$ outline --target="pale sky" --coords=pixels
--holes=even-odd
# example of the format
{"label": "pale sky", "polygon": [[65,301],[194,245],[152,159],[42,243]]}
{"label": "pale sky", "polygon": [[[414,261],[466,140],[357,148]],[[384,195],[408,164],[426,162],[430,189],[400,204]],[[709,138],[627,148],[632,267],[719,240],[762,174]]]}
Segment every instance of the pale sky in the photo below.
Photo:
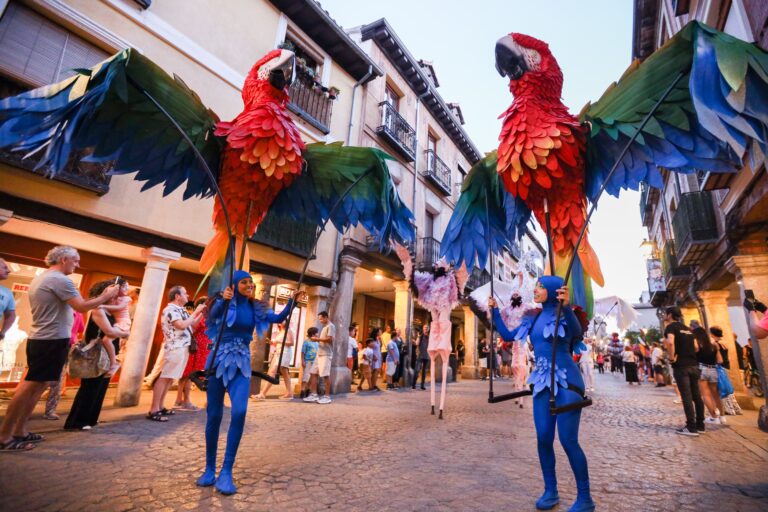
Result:
{"label": "pale sky", "polygon": [[[500,124],[498,117],[511,103],[512,98],[507,88],[507,80],[498,75],[494,66],[494,46],[497,39],[510,32],[523,32],[547,42],[563,70],[564,76],[563,101],[576,115],[587,102],[597,100],[610,83],[618,79],[631,62],[632,0],[542,0],[535,2],[527,0],[477,0],[472,2],[453,0],[390,0],[383,2],[336,0],[321,0],[321,4],[341,26],[348,28],[369,23],[384,16],[415,58],[432,61],[440,84],[438,91],[447,102],[459,102],[466,122],[464,128],[482,153],[496,148]],[[590,240],[599,256],[607,286],[595,289],[595,298],[616,294],[634,303],[647,287],[645,264],[639,246],[646,234],[639,216],[639,193],[623,192],[619,200],[604,195],[592,220]]]}

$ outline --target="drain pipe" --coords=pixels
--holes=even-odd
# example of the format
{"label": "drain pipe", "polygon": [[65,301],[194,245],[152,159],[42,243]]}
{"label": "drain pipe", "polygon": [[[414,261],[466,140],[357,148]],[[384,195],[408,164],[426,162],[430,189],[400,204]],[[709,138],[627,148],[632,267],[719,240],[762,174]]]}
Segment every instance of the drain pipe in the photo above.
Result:
{"label": "drain pipe", "polygon": [[[369,65],[367,73],[352,86],[350,116],[348,126],[348,132],[345,145],[349,146],[351,142],[352,131],[354,123],[354,111],[356,100],[356,91],[359,86],[367,82],[373,74],[373,65]],[[338,278],[338,261],[340,253],[343,234],[338,231],[334,244],[334,251],[333,268],[331,278],[331,300],[335,291]]]}

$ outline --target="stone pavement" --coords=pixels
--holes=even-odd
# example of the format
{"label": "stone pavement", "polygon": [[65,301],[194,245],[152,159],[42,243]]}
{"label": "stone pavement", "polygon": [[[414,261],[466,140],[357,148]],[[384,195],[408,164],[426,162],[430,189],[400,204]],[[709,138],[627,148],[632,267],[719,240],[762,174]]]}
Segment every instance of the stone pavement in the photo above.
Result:
{"label": "stone pavement", "polygon": [[[488,405],[486,382],[464,381],[449,387],[445,421],[429,415],[429,391],[396,391],[340,396],[330,405],[278,401],[252,402],[234,476],[240,492],[228,498],[193,484],[203,466],[205,412],[176,414],[166,425],[139,419],[144,407],[106,411],[105,422],[89,432],[54,431],[31,453],[0,453],[0,508],[11,511],[238,510],[342,510],[347,511],[534,510],[533,502],[542,490],[530,409],[520,409],[511,402]],[[729,426],[718,426],[697,439],[675,435],[672,429],[682,424],[682,407],[674,404],[670,388],[628,387],[618,375],[596,375],[595,404],[584,411],[581,440],[589,459],[593,494],[600,510],[619,511],[768,511],[768,435],[757,430],[755,411],[731,419]],[[575,499],[574,482],[563,451],[556,442],[562,511]],[[497,385],[503,393],[510,384],[505,380]],[[45,425],[60,428],[61,421]]]}

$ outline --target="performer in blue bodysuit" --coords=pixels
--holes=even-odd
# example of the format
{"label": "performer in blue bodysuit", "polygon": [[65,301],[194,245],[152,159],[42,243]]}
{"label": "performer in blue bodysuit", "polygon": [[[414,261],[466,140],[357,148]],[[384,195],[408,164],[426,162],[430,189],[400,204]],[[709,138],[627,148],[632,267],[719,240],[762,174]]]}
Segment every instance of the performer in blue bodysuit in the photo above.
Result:
{"label": "performer in blue bodysuit", "polygon": [[[249,345],[253,337],[254,329],[261,338],[270,324],[283,322],[291,309],[292,303],[301,292],[295,292],[293,298],[284,308],[280,314],[276,314],[262,301],[253,299],[254,283],[249,273],[241,270],[234,273],[235,289],[227,288],[211,307],[208,317],[208,335],[213,341],[222,325],[223,307],[225,299],[232,299],[227,312],[223,333],[213,366],[216,375],[209,375],[207,393],[206,453],[206,470],[197,481],[198,486],[215,486],[219,492],[229,495],[237,491],[232,478],[232,469],[242,435],[248,403],[251,369]],[[228,392],[232,406],[224,460],[219,476],[215,477],[217,448],[220,426],[223,414],[224,391]],[[212,350],[208,358],[214,357]],[[208,369],[210,361],[205,364]]]}
{"label": "performer in blue bodysuit", "polygon": [[540,278],[534,293],[534,301],[542,305],[542,309],[529,312],[511,332],[505,325],[493,298],[489,299],[489,304],[493,309],[494,327],[505,341],[523,341],[530,336],[536,360],[536,367],[527,381],[533,386],[533,414],[537,437],[537,446],[545,487],[544,493],[536,502],[537,509],[548,510],[555,507],[559,502],[555,465],[554,440],[556,427],[563,448],[567,455],[577,483],[577,498],[569,512],[585,512],[594,510],[595,505],[591,497],[586,456],[578,442],[578,437],[581,409],[554,415],[550,414],[549,396],[552,343],[556,310],[559,297],[565,301],[559,324],[557,350],[555,360],[556,374],[555,399],[558,407],[582,400],[584,392],[584,384],[579,370],[572,357],[573,346],[581,340],[583,331],[577,317],[568,305],[568,294],[562,279],[556,276],[545,276]]}

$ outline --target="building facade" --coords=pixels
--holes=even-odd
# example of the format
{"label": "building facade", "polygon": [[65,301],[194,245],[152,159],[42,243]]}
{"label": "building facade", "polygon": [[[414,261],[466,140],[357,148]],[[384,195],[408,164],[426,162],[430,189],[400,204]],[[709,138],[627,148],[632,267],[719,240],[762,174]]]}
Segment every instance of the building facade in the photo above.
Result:
{"label": "building facade", "polygon": [[[183,0],[150,3],[127,0],[0,0],[0,96],[4,97],[70,77],[72,68],[88,68],[124,48],[134,47],[169,73],[179,75],[223,121],[232,118],[242,110],[241,85],[254,62],[274,48],[289,42],[300,58],[298,78],[291,87],[291,110],[305,142],[348,140],[353,90],[383,73],[313,0],[267,0],[197,1],[194,10]],[[34,161],[7,152],[0,155],[0,255],[10,263],[13,273],[6,283],[14,292],[20,315],[13,343],[4,341],[0,381],[11,387],[19,378],[25,362],[24,343],[31,317],[25,291],[30,280],[45,267],[43,257],[54,244],[72,245],[80,250],[83,263],[74,278],[84,296],[95,281],[120,275],[140,290],[126,361],[121,370],[118,399],[124,405],[136,404],[141,378],[158,349],[157,316],[171,284],[183,284],[192,293],[202,281],[197,261],[213,232],[211,225],[212,199],[183,199],[179,192],[163,197],[159,189],[140,192],[141,185],[129,176],[109,176],[104,168],[76,164],[54,181],[34,171]],[[315,227],[274,221],[267,218],[250,244],[250,271],[278,310],[296,282],[305,259],[312,251]],[[293,328],[299,333],[315,322],[317,312],[328,308],[329,291],[336,264],[333,249],[338,234],[330,226],[322,235],[308,269],[309,303],[295,313]],[[263,340],[253,345],[255,364],[259,365],[265,356]]]}
{"label": "building facade", "polygon": [[[640,215],[653,245],[654,256],[649,262],[650,303],[659,308],[674,304],[683,307],[686,322],[697,317],[708,325],[717,325],[723,329],[731,363],[730,376],[739,397],[749,406],[751,401],[738,367],[734,362],[750,336],[742,303],[749,290],[764,301],[768,296],[768,179],[764,156],[755,145],[744,159],[744,167],[735,174],[702,173],[687,175],[663,172],[665,186],[661,189],[641,188]],[[768,35],[765,30],[768,8],[764,2],[747,0],[713,1],[658,1],[636,0],[635,5],[634,58],[644,59],[691,20],[695,19],[768,50]],[[765,369],[768,365],[768,344],[753,339],[756,358],[762,362],[762,382],[765,383]]]}

